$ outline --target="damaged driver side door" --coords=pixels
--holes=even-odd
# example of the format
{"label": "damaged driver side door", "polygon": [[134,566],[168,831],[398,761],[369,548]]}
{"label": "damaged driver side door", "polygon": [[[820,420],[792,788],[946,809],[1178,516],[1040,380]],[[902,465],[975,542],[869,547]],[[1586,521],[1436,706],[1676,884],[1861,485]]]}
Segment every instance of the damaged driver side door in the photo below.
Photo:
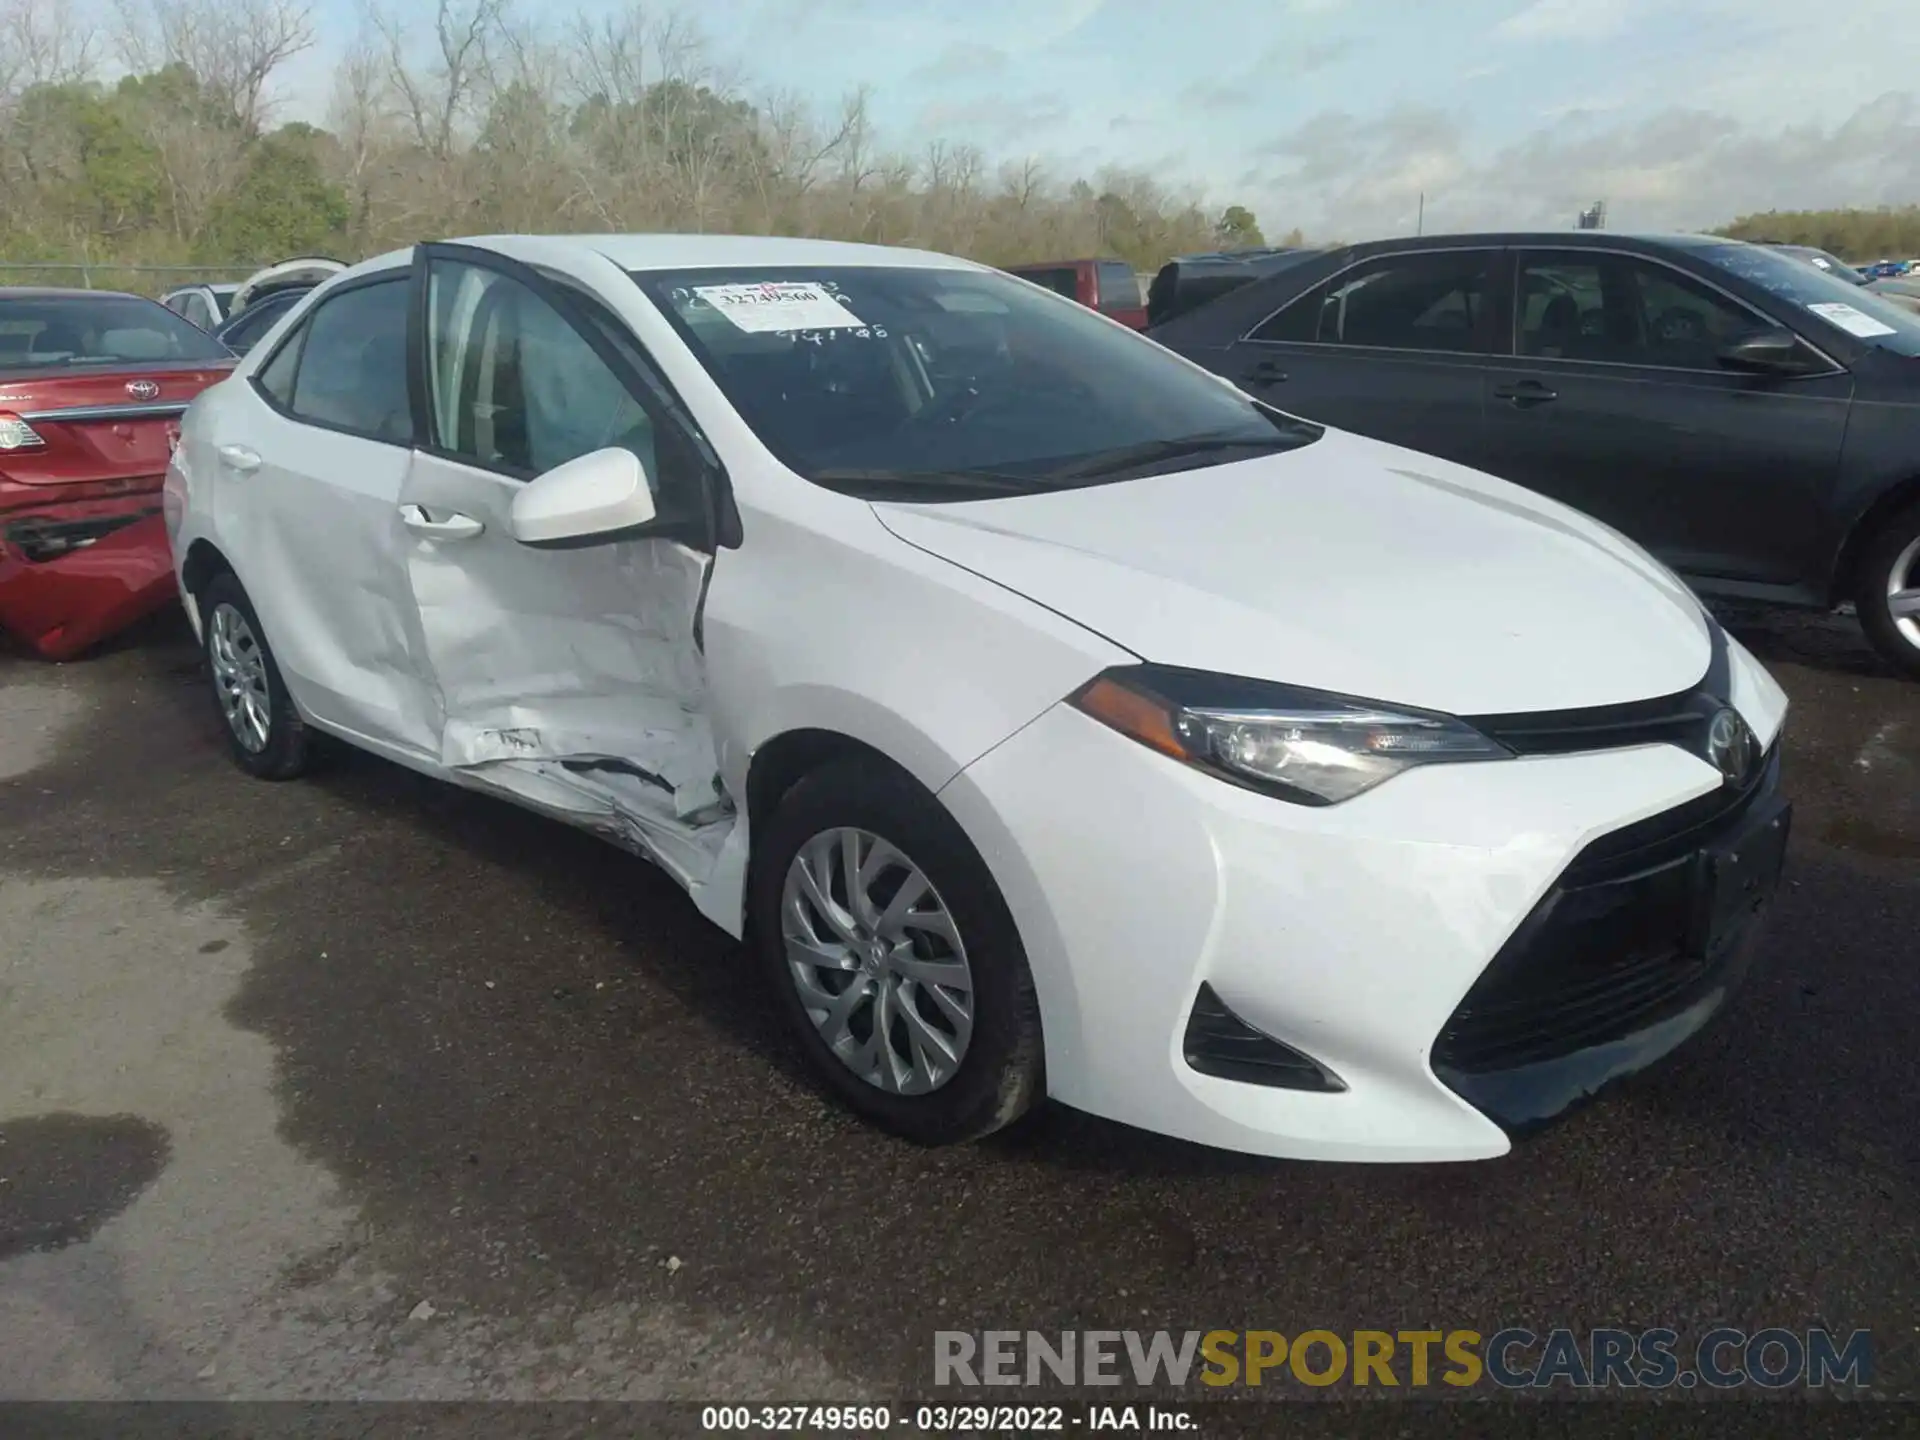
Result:
{"label": "damaged driver side door", "polygon": [[[462,780],[594,831],[653,858],[690,885],[704,879],[733,820],[719,783],[698,634],[698,616],[714,548],[707,534],[711,454],[623,324],[585,292],[490,252],[429,244],[416,253],[413,384],[427,429],[400,496],[400,521],[409,534],[408,571],[445,720],[439,743],[441,760]],[[611,446],[638,456],[653,494],[655,520],[638,530],[538,549],[513,538],[513,499],[535,478],[567,462]]]}

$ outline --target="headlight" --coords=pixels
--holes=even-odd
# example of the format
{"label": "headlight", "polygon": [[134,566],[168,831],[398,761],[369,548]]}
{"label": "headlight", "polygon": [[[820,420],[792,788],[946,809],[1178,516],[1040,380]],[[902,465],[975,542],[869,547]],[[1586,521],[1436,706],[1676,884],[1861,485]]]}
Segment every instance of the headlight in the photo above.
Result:
{"label": "headlight", "polygon": [[1070,698],[1078,709],[1134,740],[1199,769],[1295,803],[1323,806],[1349,799],[1416,765],[1509,758],[1512,751],[1455,717],[1289,686],[1151,665],[1109,669]]}

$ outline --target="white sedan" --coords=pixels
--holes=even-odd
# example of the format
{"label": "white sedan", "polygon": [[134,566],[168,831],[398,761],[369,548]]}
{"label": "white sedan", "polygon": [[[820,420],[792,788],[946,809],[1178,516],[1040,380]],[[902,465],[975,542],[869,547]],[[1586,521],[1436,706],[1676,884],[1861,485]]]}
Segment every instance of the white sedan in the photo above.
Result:
{"label": "white sedan", "polygon": [[1783,692],[1668,571],[1603,525],[1480,473],[1283,415],[1096,313],[992,269],[934,254],[790,238],[511,236],[429,245],[364,262],[321,285],[187,414],[165,506],[186,607],[205,644],[216,710],[240,767],[266,780],[300,774],[321,734],[592,830],[664,867],[717,926],[746,939],[820,1079],[862,1115],[921,1142],[961,1141],[1004,1126],[1043,1096],[1165,1134],[1266,1155],[1380,1161],[1480,1158],[1698,1031],[1739,981],[1782,859],[1789,813],[1777,787]]}

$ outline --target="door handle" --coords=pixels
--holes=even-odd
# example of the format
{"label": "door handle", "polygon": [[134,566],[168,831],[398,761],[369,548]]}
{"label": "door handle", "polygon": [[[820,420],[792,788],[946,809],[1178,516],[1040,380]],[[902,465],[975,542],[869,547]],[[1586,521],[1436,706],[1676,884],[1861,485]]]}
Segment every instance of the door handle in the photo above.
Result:
{"label": "door handle", "polygon": [[1287,373],[1276,360],[1269,358],[1260,361],[1251,368],[1247,375],[1247,383],[1259,387],[1285,382],[1289,378]]}
{"label": "door handle", "polygon": [[241,473],[250,473],[258,469],[262,462],[258,453],[246,447],[235,445],[223,445],[218,447],[217,453],[221,462],[226,468]]}
{"label": "door handle", "polygon": [[424,537],[439,540],[460,540],[473,538],[481,534],[485,528],[482,522],[467,515],[456,512],[449,512],[439,519],[434,519],[418,505],[404,504],[399,507],[401,518],[409,530]]}
{"label": "door handle", "polygon": [[1553,401],[1558,398],[1557,392],[1540,382],[1528,380],[1498,387],[1493,392],[1495,397],[1507,401],[1516,408],[1528,408]]}

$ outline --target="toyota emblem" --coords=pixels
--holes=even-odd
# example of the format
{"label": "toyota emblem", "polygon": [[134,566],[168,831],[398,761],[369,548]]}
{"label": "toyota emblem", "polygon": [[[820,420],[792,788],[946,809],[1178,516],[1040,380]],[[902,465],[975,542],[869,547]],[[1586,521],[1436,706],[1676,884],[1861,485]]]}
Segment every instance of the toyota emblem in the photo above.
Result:
{"label": "toyota emblem", "polygon": [[1732,708],[1722,708],[1710,719],[1706,740],[1706,758],[1721,773],[1726,784],[1737,786],[1743,784],[1750,774],[1756,748],[1753,736],[1743,719]]}
{"label": "toyota emblem", "polygon": [[135,379],[127,382],[125,386],[126,393],[134,400],[150,401],[159,397],[161,388],[157,382],[145,379]]}

